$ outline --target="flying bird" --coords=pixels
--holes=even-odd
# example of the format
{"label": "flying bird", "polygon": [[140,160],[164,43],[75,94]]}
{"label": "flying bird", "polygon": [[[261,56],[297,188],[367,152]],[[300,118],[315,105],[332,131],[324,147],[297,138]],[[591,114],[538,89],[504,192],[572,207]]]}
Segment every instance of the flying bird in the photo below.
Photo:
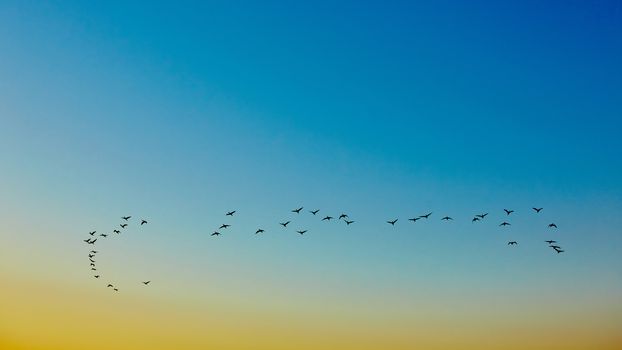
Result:
{"label": "flying bird", "polygon": [[96,271],[96,268],[92,267],[94,268],[91,268],[92,271]]}
{"label": "flying bird", "polygon": [[508,242],[508,245],[517,245],[517,242],[515,241],[512,241]]}
{"label": "flying bird", "polygon": [[264,230],[260,228],[261,229],[259,229],[254,233],[256,234],[266,232]]}
{"label": "flying bird", "polygon": [[91,268],[92,267],[95,267],[95,264],[94,263],[90,263]]}
{"label": "flying bird", "polygon": [[114,291],[117,292],[118,292],[118,289],[117,288],[113,288]]}
{"label": "flying bird", "polygon": [[89,260],[91,263],[95,263],[96,261],[90,258],[89,259]]}
{"label": "flying bird", "polygon": [[302,209],[304,208],[302,207],[292,210],[291,211],[295,213],[299,214]]}
{"label": "flying bird", "polygon": [[142,218],[140,226],[141,225],[143,225],[149,223],[145,220],[143,219]]}
{"label": "flying bird", "polygon": [[514,212],[514,210],[502,209],[507,213],[505,214],[509,215]]}
{"label": "flying bird", "polygon": [[98,251],[92,250],[91,249],[90,253],[94,254],[98,253]]}
{"label": "flying bird", "polygon": [[119,234],[120,232],[121,231],[114,229],[116,230],[113,230],[114,233]]}
{"label": "flying bird", "polygon": [[315,210],[309,212],[312,213],[314,215],[316,215],[319,211],[319,209]]}
{"label": "flying bird", "polygon": [[543,209],[542,207],[540,208],[533,207],[532,209],[537,213],[538,213]]}
{"label": "flying bird", "polygon": [[108,288],[113,287],[113,285],[112,284],[108,284],[107,287]]}
{"label": "flying bird", "polygon": [[557,243],[557,241],[553,240],[546,240],[548,241],[544,241],[549,244]]}
{"label": "flying bird", "polygon": [[152,281],[145,281],[141,283],[145,284],[143,285],[147,285]]}
{"label": "flying bird", "polygon": [[307,230],[304,230],[300,231],[295,231],[298,233],[302,235],[307,232]]}
{"label": "flying bird", "polygon": [[132,217],[130,216],[126,216],[122,217],[123,220],[127,221]]}
{"label": "flying bird", "polygon": [[91,254],[87,255],[90,257],[88,258],[92,258],[96,256],[92,254]]}
{"label": "flying bird", "polygon": [[129,225],[127,224],[120,224],[120,227],[123,228],[127,227]]}
{"label": "flying bird", "polygon": [[550,245],[549,247],[553,248],[554,249],[561,249],[561,247],[556,245]]}
{"label": "flying bird", "polygon": [[431,211],[430,213],[423,215],[420,216],[420,218],[423,218],[428,219],[431,214],[433,213]]}
{"label": "flying bird", "polygon": [[90,239],[86,239],[82,241],[85,241],[83,242],[90,243]]}
{"label": "flying bird", "polygon": [[453,220],[454,219],[448,216],[443,217],[441,220],[447,220],[445,221],[449,220]]}
{"label": "flying bird", "polygon": [[511,225],[511,224],[507,222],[503,222],[498,226],[506,226]]}
{"label": "flying bird", "polygon": [[327,216],[323,218],[322,221],[329,221],[334,218],[331,216]]}
{"label": "flying bird", "polygon": [[338,217],[339,221],[340,219],[344,219],[348,218],[348,215],[343,213]]}
{"label": "flying bird", "polygon": [[416,222],[418,220],[422,218],[420,217],[417,217],[408,219],[410,221]]}
{"label": "flying bird", "polygon": [[93,245],[94,245],[97,240],[98,239],[95,239],[89,242],[87,243]]}
{"label": "flying bird", "polygon": [[233,211],[228,212],[227,211],[226,216],[233,216],[236,211],[235,210]]}
{"label": "flying bird", "polygon": [[356,221],[351,220],[353,221],[344,220],[347,225],[349,225],[355,222]]}
{"label": "flying bird", "polygon": [[472,220],[472,222],[480,221],[481,219],[480,218],[476,216],[476,218],[475,216]]}
{"label": "flying bird", "polygon": [[481,218],[479,219],[484,219],[488,214],[489,213],[486,213],[482,214],[476,215],[474,216]]}
{"label": "flying bird", "polygon": [[221,229],[225,229],[231,226],[232,225],[227,224],[223,224],[218,228]]}
{"label": "flying bird", "polygon": [[564,250],[556,248],[553,249],[558,253],[560,253],[564,252]]}
{"label": "flying bird", "polygon": [[91,235],[92,237],[96,232],[97,231],[93,231],[88,233]]}
{"label": "flying bird", "polygon": [[395,224],[398,220],[399,219],[396,219],[392,220],[386,221],[387,223],[392,225],[393,227]]}
{"label": "flying bird", "polygon": [[94,275],[94,278],[98,278],[101,276],[99,275]]}
{"label": "flying bird", "polygon": [[217,231],[214,232],[210,235],[213,236],[217,236],[221,234],[222,233],[220,233]]}
{"label": "flying bird", "polygon": [[280,225],[284,226],[282,227],[287,227],[287,226],[290,222],[291,221],[287,221],[283,223],[280,223]]}
{"label": "flying bird", "polygon": [[552,223],[547,226],[550,228],[557,228],[557,225],[554,223]]}
{"label": "flying bird", "polygon": [[106,236],[107,238],[107,234],[100,234],[100,236],[105,238]]}

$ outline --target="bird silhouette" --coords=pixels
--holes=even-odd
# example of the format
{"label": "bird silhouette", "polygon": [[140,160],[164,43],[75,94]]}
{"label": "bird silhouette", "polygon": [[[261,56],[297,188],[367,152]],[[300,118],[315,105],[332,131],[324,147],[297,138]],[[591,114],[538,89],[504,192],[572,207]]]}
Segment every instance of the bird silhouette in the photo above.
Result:
{"label": "bird silhouette", "polygon": [[486,213],[482,214],[476,215],[474,216],[481,218],[479,219],[484,219],[488,214],[489,213]]}
{"label": "bird silhouette", "polygon": [[505,214],[509,215],[514,212],[514,210],[502,209],[507,213]]}
{"label": "bird silhouette", "polygon": [[232,225],[227,224],[223,224],[218,228],[221,229],[225,229],[231,226]]}
{"label": "bird silhouette", "polygon": [[132,217],[130,216],[126,216],[122,217],[123,220],[127,221]]}
{"label": "bird silhouette", "polygon": [[287,226],[290,222],[291,221],[287,221],[283,223],[280,223],[280,225],[284,226],[282,227],[287,227]]}
{"label": "bird silhouette", "polygon": [[92,258],[96,256],[92,254],[91,254],[87,255],[90,257],[88,258]]}
{"label": "bird silhouette", "polygon": [[348,218],[348,215],[343,213],[338,217],[339,221],[340,219],[344,219]]}
{"label": "bird silhouette", "polygon": [[553,248],[554,249],[561,249],[561,247],[556,245],[550,245],[549,247]]}
{"label": "bird silhouette", "polygon": [[221,234],[222,233],[220,233],[217,231],[214,232],[210,235],[213,236],[217,236]]}
{"label": "bird silhouette", "polygon": [[307,230],[304,230],[300,231],[295,231],[298,233],[302,235],[307,232]]}
{"label": "bird silhouette", "polygon": [[85,241],[83,242],[90,243],[90,239],[86,239],[82,241]]}
{"label": "bird silhouette", "polygon": [[93,245],[94,245],[97,240],[98,239],[95,239],[89,242],[87,243]]}
{"label": "bird silhouette", "polygon": [[552,223],[547,226],[550,228],[557,228],[557,225],[554,223]]}
{"label": "bird silhouette", "polygon": [[141,283],[145,284],[143,285],[147,285],[152,281],[145,281]]}
{"label": "bird silhouette", "polygon": [[149,223],[145,220],[143,219],[142,218],[140,226],[141,225],[143,225]]}
{"label": "bird silhouette", "polygon": [[291,211],[295,213],[299,214],[302,209],[304,208],[302,207],[292,210]]}
{"label": "bird silhouette", "polygon": [[472,222],[480,221],[481,219],[478,217],[474,217],[472,220]]}
{"label": "bird silhouette", "polygon": [[517,242],[515,241],[512,241],[508,242],[508,245],[517,245]]}
{"label": "bird silhouette", "polygon": [[387,223],[392,225],[393,227],[395,224],[398,220],[399,219],[396,219],[392,220],[386,221]]}
{"label": "bird silhouette", "polygon": [[228,216],[232,216],[234,215],[236,211],[234,210],[229,212],[228,212],[224,215]]}
{"label": "bird silhouette", "polygon": [[544,241],[549,244],[557,243],[557,241],[553,240],[546,240],[548,241]]}
{"label": "bird silhouette", "polygon": [[422,218],[420,217],[416,217],[414,218],[410,218],[407,220],[415,222],[420,219]]}
{"label": "bird silhouette", "polygon": [[100,234],[100,236],[105,238],[106,236],[107,238],[107,234]]}
{"label": "bird silhouette", "polygon": [[543,209],[542,207],[540,208],[533,207],[532,209],[537,213],[538,213]]}
{"label": "bird silhouette", "polygon": [[254,233],[256,234],[265,232],[264,231],[264,230],[260,228],[261,229],[259,229]]}
{"label": "bird silhouette", "polygon": [[94,268],[91,268],[92,271],[96,271],[96,268],[92,267]]}
{"label": "bird silhouette", "polygon": [[92,250],[91,249],[90,253],[94,254],[98,253],[98,251]]}
{"label": "bird silhouette", "polygon": [[129,225],[127,224],[120,224],[120,227],[123,228],[127,227]]}
{"label": "bird silhouette", "polygon": [[107,287],[108,288],[113,287],[113,285],[112,284],[108,284]]}
{"label": "bird silhouette", "polygon": [[95,264],[94,263],[90,263],[91,268],[92,267],[95,267]]}
{"label": "bird silhouette", "polygon": [[420,216],[420,218],[423,218],[428,219],[431,214],[433,213],[431,211],[430,213],[423,215]]}
{"label": "bird silhouette", "polygon": [[114,233],[119,234],[120,232],[121,231],[114,229],[116,230],[113,230]]}
{"label": "bird silhouette", "polygon": [[511,224],[507,222],[503,222],[498,226],[506,226],[511,225]]}
{"label": "bird silhouette", "polygon": [[98,278],[101,276],[99,275],[94,275],[94,278]]}
{"label": "bird silhouette", "polygon": [[96,261],[90,258],[89,259],[89,260],[91,263],[95,263]]}
{"label": "bird silhouette", "polygon": [[334,218],[331,216],[327,216],[323,218],[322,221],[329,221]]}
{"label": "bird silhouette", "polygon": [[117,292],[118,292],[118,289],[117,288],[113,288],[114,291]]}
{"label": "bird silhouette", "polygon": [[92,237],[96,232],[97,231],[93,231],[88,233],[91,235]]}
{"label": "bird silhouette", "polygon": [[310,213],[313,213],[311,214],[316,215],[319,211],[319,209],[315,210],[310,211]]}
{"label": "bird silhouette", "polygon": [[351,220],[353,221],[344,220],[347,225],[349,225],[355,222],[356,221]]}
{"label": "bird silhouette", "polygon": [[558,254],[564,252],[564,250],[558,248],[554,248],[554,249]]}
{"label": "bird silhouette", "polygon": [[454,219],[448,216],[446,216],[441,219],[442,220],[447,220],[445,221],[452,220]]}

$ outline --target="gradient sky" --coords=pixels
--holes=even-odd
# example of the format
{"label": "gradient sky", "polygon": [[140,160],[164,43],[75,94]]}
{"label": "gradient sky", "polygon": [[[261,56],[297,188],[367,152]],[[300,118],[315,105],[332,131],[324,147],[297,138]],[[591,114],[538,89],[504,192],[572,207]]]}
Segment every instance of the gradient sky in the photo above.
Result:
{"label": "gradient sky", "polygon": [[[499,1],[354,2],[317,1],[307,4],[269,1],[163,2],[0,1],[0,347],[4,349],[414,349],[619,349],[622,345],[622,69],[622,3],[618,1],[583,2]],[[97,242],[100,281],[91,277],[83,241],[89,231],[110,232],[124,214],[150,220],[142,229],[134,222],[122,236]],[[356,224],[324,223],[306,213],[296,216],[288,211],[300,206],[335,216],[347,211]],[[503,208],[515,208],[510,229],[499,229]],[[543,240],[556,238],[567,252],[555,255]],[[234,224],[222,237],[208,235],[224,221]],[[409,223],[406,218],[434,211],[428,222]],[[484,222],[472,224],[470,218],[480,212],[491,212]],[[279,221],[295,219],[288,231],[277,226]],[[104,288],[109,281],[119,286],[119,294]],[[234,219],[224,219],[225,211],[237,209]],[[252,234],[258,226],[267,230],[260,238]],[[303,227],[310,231],[302,237],[292,231]],[[554,233],[545,226],[552,221],[560,227]],[[518,247],[506,247],[508,239],[519,241]],[[443,215],[453,216],[454,222],[440,222]],[[399,217],[394,229],[384,222]],[[545,207],[534,215],[531,206]],[[147,288],[138,281],[153,280]]]}

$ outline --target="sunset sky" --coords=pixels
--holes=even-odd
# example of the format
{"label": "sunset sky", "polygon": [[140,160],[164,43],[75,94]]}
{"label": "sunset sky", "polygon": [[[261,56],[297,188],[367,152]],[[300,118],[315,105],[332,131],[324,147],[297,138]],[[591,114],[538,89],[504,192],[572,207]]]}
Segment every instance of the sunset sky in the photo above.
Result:
{"label": "sunset sky", "polygon": [[[190,349],[256,350],[315,349],[459,349],[622,349],[622,3],[618,1],[401,1],[259,1],[147,2],[19,1],[0,1],[0,350]],[[99,279],[92,278],[87,254],[96,248]],[[111,235],[90,246],[83,242],[93,230]],[[354,224],[320,218],[348,213]],[[543,241],[556,239],[565,252],[558,255]],[[124,215],[132,215],[128,228],[115,236]],[[218,237],[209,235],[223,223],[232,224]],[[489,212],[484,221],[471,223],[473,215]],[[432,211],[428,220],[407,220]],[[398,217],[395,227],[385,222]]]}

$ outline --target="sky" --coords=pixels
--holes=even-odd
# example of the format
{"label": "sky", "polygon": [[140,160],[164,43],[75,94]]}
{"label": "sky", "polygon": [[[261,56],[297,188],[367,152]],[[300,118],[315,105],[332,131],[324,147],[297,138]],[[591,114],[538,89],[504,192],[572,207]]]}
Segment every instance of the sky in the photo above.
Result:
{"label": "sky", "polygon": [[[622,2],[469,1],[325,1],[303,2],[258,1],[150,2],[12,1],[0,1],[0,348],[5,349],[263,349],[618,349],[622,344],[622,216]],[[117,229],[123,215],[132,215],[128,228],[88,246],[81,240]],[[90,272],[86,254],[95,246],[99,279]],[[347,212],[354,224],[319,219]],[[544,241],[556,239],[566,252],[557,255]],[[225,222],[233,225],[217,238],[209,235]],[[430,212],[432,217],[412,223],[406,219]],[[474,214],[490,213],[483,221],[471,223]],[[114,282],[118,293],[105,286]],[[317,218],[307,210],[320,209]],[[300,215],[289,212],[302,206]],[[277,224],[289,220],[288,229]],[[498,227],[506,219],[512,226]]]}

